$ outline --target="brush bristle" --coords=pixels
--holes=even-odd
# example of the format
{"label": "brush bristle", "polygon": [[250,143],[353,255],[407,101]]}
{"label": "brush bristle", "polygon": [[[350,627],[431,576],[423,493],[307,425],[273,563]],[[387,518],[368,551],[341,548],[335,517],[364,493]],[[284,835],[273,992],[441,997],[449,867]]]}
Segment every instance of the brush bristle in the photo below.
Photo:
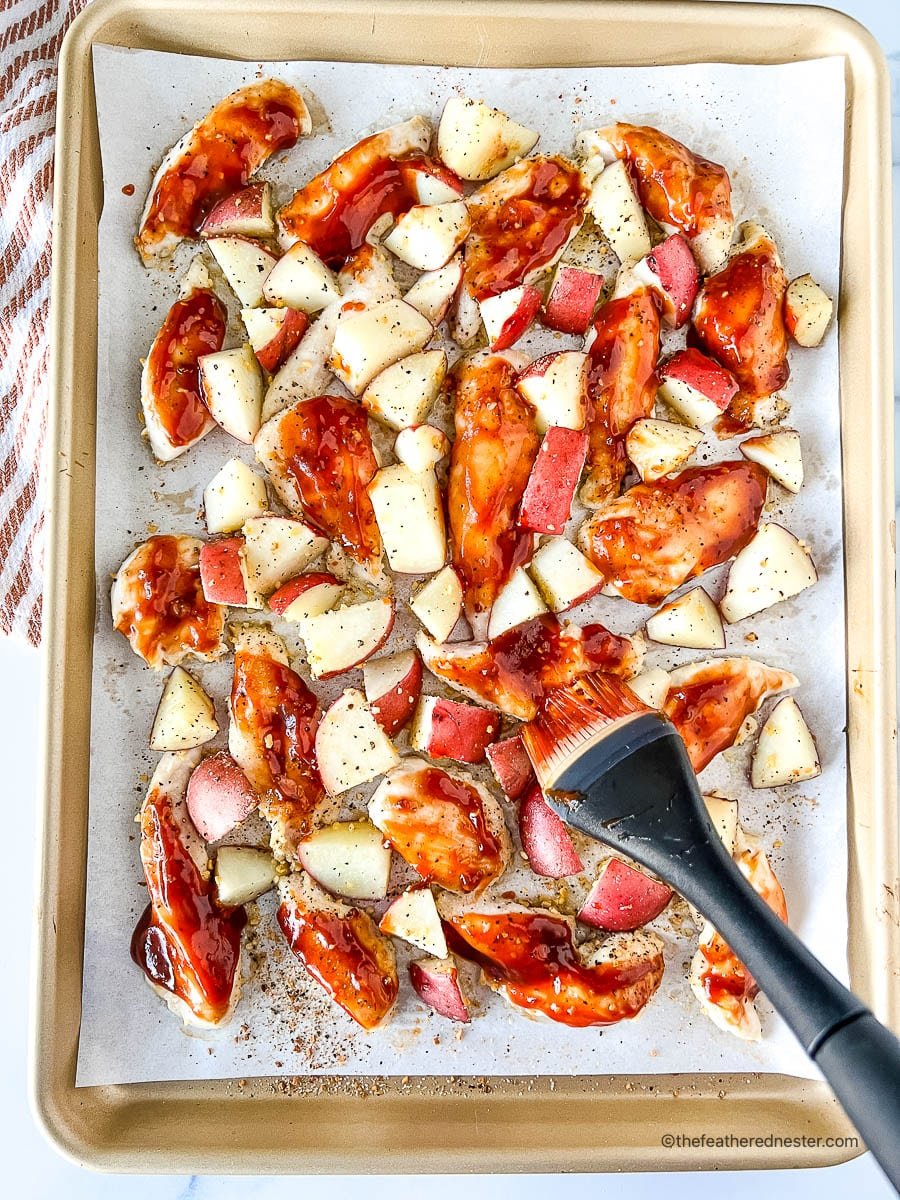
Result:
{"label": "brush bristle", "polygon": [[551,788],[569,762],[580,755],[589,743],[595,740],[611,726],[627,718],[652,711],[617,677],[598,673],[582,676],[570,685],[552,690],[546,697],[536,718],[522,729],[522,737],[542,788]]}

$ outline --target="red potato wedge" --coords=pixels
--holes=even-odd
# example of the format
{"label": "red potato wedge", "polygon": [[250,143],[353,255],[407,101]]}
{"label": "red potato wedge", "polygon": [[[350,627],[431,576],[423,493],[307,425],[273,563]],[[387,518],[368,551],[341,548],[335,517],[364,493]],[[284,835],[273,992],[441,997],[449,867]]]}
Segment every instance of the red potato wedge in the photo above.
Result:
{"label": "red potato wedge", "polygon": [[731,373],[708,356],[692,347],[675,354],[660,366],[658,373],[660,383],[659,394],[666,404],[692,425],[698,428],[716,419],[727,407],[739,390],[738,382]]}
{"label": "red potato wedge", "polygon": [[538,533],[557,534],[562,532],[570,516],[572,504],[585,462],[588,446],[588,433],[584,430],[575,430],[554,426],[547,430],[531,471],[522,500],[518,520],[519,527]]}
{"label": "red potato wedge", "polygon": [[225,751],[221,751],[201,761],[191,775],[187,789],[187,805],[190,816],[199,833],[207,842],[216,842],[228,834],[257,808],[260,799],[242,771],[230,754]]}
{"label": "red potato wedge", "polygon": [[579,351],[558,351],[543,356],[526,366],[517,378],[515,386],[520,393],[536,410],[538,431],[543,434],[551,427],[563,427],[579,431],[585,426],[588,410],[588,392],[589,370],[588,355]]}
{"label": "red potato wedge", "polygon": [[371,601],[347,606],[307,618],[301,626],[300,633],[306,646],[310,671],[316,679],[327,679],[360,665],[377,652],[389,637],[394,623],[395,612],[392,599],[381,597]]}
{"label": "red potato wedge", "polygon": [[523,849],[534,872],[542,877],[558,879],[573,875],[583,870],[583,863],[573,845],[565,824],[547,803],[539,787],[535,784],[522,801],[519,812],[519,831]]}
{"label": "red potato wedge", "polygon": [[456,965],[452,960],[429,957],[409,963],[409,975],[412,986],[419,998],[439,1015],[461,1023],[468,1023],[471,1019]]}
{"label": "red potato wedge", "polygon": [[604,284],[603,276],[576,266],[562,262],[556,268],[541,315],[541,321],[544,326],[557,331],[574,335],[584,335],[589,328],[603,292]]}
{"label": "red potato wedge", "polygon": [[668,886],[616,858],[609,858],[603,864],[599,874],[578,914],[579,920],[596,928],[614,932],[631,932],[653,920],[665,909],[674,892]]}
{"label": "red potato wedge", "polygon": [[640,282],[652,288],[660,300],[662,321],[672,328],[680,328],[689,320],[699,286],[699,274],[696,262],[687,240],[680,234],[673,234],[658,245],[633,267],[634,274]]}
{"label": "red potato wedge", "polygon": [[269,607],[285,620],[296,622],[327,612],[334,608],[344,591],[345,584],[328,572],[310,572],[296,577],[280,587],[268,600]]}
{"label": "red potato wedge", "polygon": [[204,543],[200,551],[199,565],[201,585],[205,599],[209,602],[237,607],[246,606],[247,592],[243,574],[241,553],[244,537],[237,536],[219,539]]}
{"label": "red potato wedge", "polygon": [[315,747],[321,779],[329,795],[337,796],[353,787],[366,783],[389,771],[399,763],[400,759],[394,747],[380,726],[362,694],[357,689],[346,689],[324,714],[316,734]]}
{"label": "red potato wedge", "polygon": [[496,780],[509,800],[514,801],[519,799],[536,781],[533,768],[521,737],[517,735],[490,744],[486,749],[486,756]]}
{"label": "red potato wedge", "polygon": [[259,364],[263,369],[272,374],[276,373],[298,346],[309,326],[309,319],[306,313],[294,308],[243,308],[241,314],[250,342]]}
{"label": "red potato wedge", "polygon": [[542,303],[542,294],[535,286],[524,284],[479,301],[479,309],[487,335],[490,349],[495,352],[508,349],[521,338],[534,321]]}
{"label": "red potato wedge", "polygon": [[419,702],[410,736],[410,747],[434,758],[446,758],[465,763],[478,763],[484,760],[486,747],[496,739],[500,726],[500,718],[498,713],[471,705],[433,696],[424,696]]}
{"label": "red potato wedge", "polygon": [[251,184],[224,197],[215,204],[204,220],[199,231],[203,237],[232,236],[242,236],[254,238],[271,238],[275,232],[275,222],[270,183],[266,181]]}
{"label": "red potato wedge", "polygon": [[415,650],[406,650],[382,658],[368,661],[363,667],[364,689],[366,698],[379,725],[391,737],[409,722],[415,710],[421,692],[423,673],[421,660]]}

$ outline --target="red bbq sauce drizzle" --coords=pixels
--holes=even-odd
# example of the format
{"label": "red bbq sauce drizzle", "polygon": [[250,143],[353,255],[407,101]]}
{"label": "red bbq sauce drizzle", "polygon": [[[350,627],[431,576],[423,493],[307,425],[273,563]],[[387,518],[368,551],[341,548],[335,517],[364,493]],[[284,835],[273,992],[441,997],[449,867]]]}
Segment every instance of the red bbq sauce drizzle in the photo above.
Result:
{"label": "red bbq sauce drizzle", "polygon": [[368,152],[367,147],[380,135],[374,135],[340,157],[327,169],[304,186],[280,215],[281,224],[289,234],[306,243],[329,265],[340,265],[365,244],[366,238],[375,221],[385,213],[398,218],[417,203],[413,172],[419,167],[448,182],[456,178],[441,165],[424,158],[399,159]]}
{"label": "red bbq sauce drizzle", "polygon": [[392,954],[367,914],[355,908],[343,917],[328,911],[306,909],[296,904],[282,903],[277,912],[278,922],[293,952],[328,995],[365,1029],[374,1028],[390,1010],[398,993],[398,981]]}
{"label": "red bbq sauce drizzle", "polygon": [[567,921],[542,913],[511,912],[496,914],[469,913],[444,923],[449,949],[479,965],[487,977],[501,986],[512,1003],[574,1028],[608,1024],[636,1015],[659,984],[663,969],[661,956],[648,957],[622,964],[610,962],[587,968],[578,957]]}
{"label": "red bbq sauce drizzle", "polygon": [[711,1003],[721,1005],[735,999],[743,1000],[749,998],[756,992],[757,988],[753,979],[725,941],[717,934],[710,942],[703,945],[700,950],[707,964],[699,976],[704,990]]}
{"label": "red bbq sauce drizzle", "polygon": [[135,652],[151,662],[167,654],[187,648],[199,655],[213,654],[219,647],[224,623],[224,608],[207,601],[203,593],[199,569],[199,556],[194,552],[189,561],[176,535],[153,535],[139,550],[129,569],[127,602],[114,627],[129,639]]}
{"label": "red bbq sauce drizzle", "polygon": [[290,88],[273,80],[254,88],[242,89],[233,100],[223,101],[193,132],[188,150],[164,174],[156,185],[138,241],[151,244],[160,239],[163,231],[182,237],[193,237],[215,203],[247,184],[254,171],[271,155],[294,146],[301,133],[302,100]]}
{"label": "red bbq sauce drizzle", "polygon": [[194,289],[191,293],[173,304],[151,348],[147,363],[149,390],[155,412],[172,446],[188,445],[201,435],[211,419],[202,395],[198,365],[199,357],[221,350],[226,329],[227,315],[223,305],[210,290]]}
{"label": "red bbq sauce drizzle", "polygon": [[[470,290],[477,299],[483,299],[519,285],[528,276],[552,261],[581,219],[587,196],[580,172],[563,158],[546,157],[522,160],[469,199],[469,207],[472,220],[472,233],[466,244],[465,256],[466,278]],[[498,181],[510,180],[510,191],[495,189]]]}
{"label": "red bbq sauce drizzle", "polygon": [[455,891],[469,893],[483,886],[498,875],[503,865],[503,847],[488,826],[481,797],[475,788],[463,781],[455,779],[438,768],[428,768],[416,772],[401,785],[409,791],[399,790],[390,797],[391,812],[383,817],[385,834],[401,855],[423,879]]}
{"label": "red bbq sauce drizzle", "polygon": [[147,800],[141,815],[141,852],[151,903],[138,922],[131,943],[131,956],[152,982],[183,999],[197,1016],[214,1023],[228,1012],[239,960],[241,933],[247,920],[244,908],[221,908],[216,901],[211,883],[202,876],[182,840],[168,799],[160,792]]}
{"label": "red bbq sauce drizzle", "polygon": [[322,395],[308,400],[285,414],[280,423],[280,450],[283,468],[293,480],[308,520],[332,540],[337,540],[352,557],[363,564],[377,563],[381,555],[381,538],[367,488],[378,468],[369,432],[366,411],[358,402],[332,395]]}
{"label": "red bbq sauce drizzle", "polygon": [[235,655],[231,702],[232,719],[253,742],[258,752],[258,761],[250,775],[257,790],[274,794],[268,799],[281,798],[290,803],[294,821],[305,816],[307,820],[325,793],[318,772],[315,750],[315,738],[319,717],[318,700],[299,675],[289,667],[269,657],[239,649]]}

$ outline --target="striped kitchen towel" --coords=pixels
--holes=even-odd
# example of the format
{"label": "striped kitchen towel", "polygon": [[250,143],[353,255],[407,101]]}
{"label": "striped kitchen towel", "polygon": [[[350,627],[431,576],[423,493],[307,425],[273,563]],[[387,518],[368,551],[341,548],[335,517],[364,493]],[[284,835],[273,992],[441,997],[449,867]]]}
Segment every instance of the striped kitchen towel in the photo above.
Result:
{"label": "striped kitchen towel", "polygon": [[43,520],[40,473],[47,418],[47,390],[49,283],[51,251],[51,200],[58,55],[67,27],[88,0],[0,0],[0,309],[0,629],[38,644],[41,633],[42,545]]}

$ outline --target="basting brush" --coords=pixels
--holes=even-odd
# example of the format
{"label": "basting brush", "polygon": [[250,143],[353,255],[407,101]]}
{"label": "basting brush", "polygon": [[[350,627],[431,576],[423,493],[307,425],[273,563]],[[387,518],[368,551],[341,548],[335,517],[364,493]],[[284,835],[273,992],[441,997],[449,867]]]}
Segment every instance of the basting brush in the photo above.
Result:
{"label": "basting brush", "polygon": [[900,1189],[900,1042],[809,951],[747,882],[719,837],[708,814],[681,736],[664,714],[646,707],[621,679],[595,673],[549,693],[538,716],[522,729],[523,740],[548,803],[566,823],[650,868],[700,910],[728,942],[821,1071],[895,1188]]}

